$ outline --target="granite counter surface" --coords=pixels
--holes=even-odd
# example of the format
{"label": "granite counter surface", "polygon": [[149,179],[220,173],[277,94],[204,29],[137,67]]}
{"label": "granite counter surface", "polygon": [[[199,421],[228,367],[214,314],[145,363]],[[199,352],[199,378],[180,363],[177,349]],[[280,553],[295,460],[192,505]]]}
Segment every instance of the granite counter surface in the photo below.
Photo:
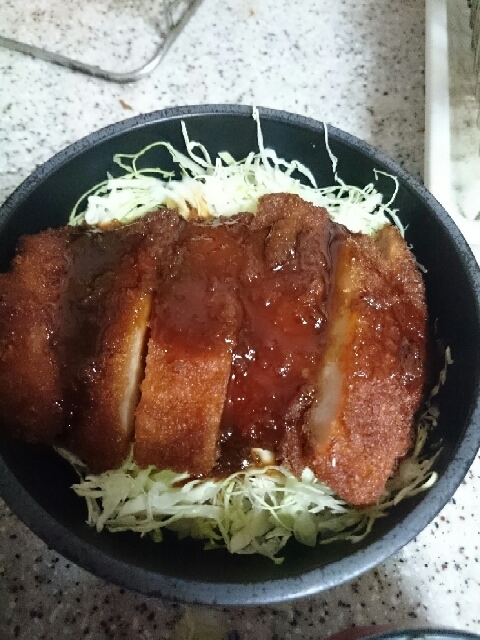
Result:
{"label": "granite counter surface", "polygon": [[[283,109],[323,120],[352,133],[379,147],[421,180],[423,163],[424,101],[424,3],[419,0],[344,0],[334,3],[323,0],[223,0],[205,0],[157,69],[147,78],[130,85],[111,84],[0,48],[0,202],[39,164],[70,143],[100,127],[130,116],[174,105],[208,103],[243,103]],[[269,640],[295,638],[318,640],[351,625],[390,624],[400,627],[439,625],[480,632],[480,457],[476,460],[456,494],[430,526],[400,552],[370,572],[349,583],[322,594],[289,604],[246,608],[185,607],[147,598],[103,582],[59,556],[31,533],[4,504],[0,502],[0,639],[135,638],[147,640],[185,637],[212,640],[219,638]],[[139,65],[153,51],[156,36],[152,26],[161,2],[34,0],[27,3],[5,0],[0,5],[0,34],[76,55],[105,67],[126,70]]]}

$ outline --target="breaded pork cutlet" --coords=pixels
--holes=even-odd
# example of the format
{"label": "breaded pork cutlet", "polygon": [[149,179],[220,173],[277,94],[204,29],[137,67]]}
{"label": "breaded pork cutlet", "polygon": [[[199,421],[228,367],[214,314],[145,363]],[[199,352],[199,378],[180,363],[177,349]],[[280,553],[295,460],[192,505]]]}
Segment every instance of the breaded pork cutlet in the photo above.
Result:
{"label": "breaded pork cutlet", "polygon": [[347,501],[356,505],[371,504],[379,498],[399,459],[406,455],[412,443],[413,418],[422,396],[425,374],[426,311],[423,281],[411,254],[396,227],[386,226],[374,236],[351,235],[340,248],[332,305],[332,315],[328,332],[328,346],[319,375],[316,397],[305,423],[309,444],[305,461],[313,470],[317,477],[325,482]]}
{"label": "breaded pork cutlet", "polygon": [[245,227],[241,225],[235,228],[225,225],[191,224],[186,227],[176,246],[176,257],[171,270],[159,283],[153,306],[150,324],[151,330],[141,397],[136,416],[134,458],[140,466],[154,465],[196,475],[206,475],[212,470],[218,455],[217,442],[238,331],[242,318],[242,312],[236,293],[239,269],[243,267],[243,241]]}
{"label": "breaded pork cutlet", "polygon": [[326,311],[337,248],[347,231],[333,223],[324,208],[317,207],[292,194],[269,194],[259,199],[257,214],[250,220],[248,237],[244,240],[245,262],[239,274],[239,295],[244,314],[238,337],[221,429],[222,465],[225,470],[234,471],[252,459],[252,448],[274,451],[278,462],[286,462],[300,474],[302,470],[302,444],[295,429],[311,401],[313,377],[323,350],[323,327],[327,319]]}
{"label": "breaded pork cutlet", "polygon": [[133,437],[134,415],[140,393],[140,384],[143,376],[145,349],[153,286],[163,269],[169,264],[176,238],[185,223],[173,212],[165,210],[141,219],[129,225],[101,232],[82,233],[71,243],[69,250],[71,258],[70,279],[66,305],[63,316],[65,378],[68,382],[64,389],[66,406],[69,413],[66,417],[66,445],[88,464],[90,472],[100,472],[117,467],[128,455]]}
{"label": "breaded pork cutlet", "polygon": [[0,276],[0,420],[9,433],[32,441],[59,442],[80,456],[95,473],[121,465],[134,441],[134,460],[142,467],[153,465],[199,476],[224,475],[244,468],[256,460],[259,448],[270,451],[276,463],[288,466],[298,476],[307,465],[344,500],[359,506],[377,501],[395,467],[412,445],[413,419],[422,397],[425,374],[426,312],[423,281],[409,250],[397,229],[387,225],[373,237],[352,233],[331,221],[325,210],[286,193],[261,197],[256,217],[248,214],[209,223],[186,222],[173,211],[162,210],[130,224],[102,231],[66,228],[23,238],[10,272]]}
{"label": "breaded pork cutlet", "polygon": [[62,378],[56,349],[59,327],[59,306],[68,285],[69,259],[67,250],[70,234],[68,229],[46,231],[32,236],[22,236],[10,271],[0,275],[0,417],[3,429],[10,434],[32,442],[52,442],[63,426]]}
{"label": "breaded pork cutlet", "polygon": [[93,473],[117,467],[128,454],[133,437],[133,421],[143,375],[145,348],[153,287],[165,266],[169,264],[176,238],[185,223],[175,212],[163,210],[129,225],[102,231],[65,227],[22,238],[10,272],[0,276],[0,415],[4,431],[29,441],[61,444],[81,457]]}

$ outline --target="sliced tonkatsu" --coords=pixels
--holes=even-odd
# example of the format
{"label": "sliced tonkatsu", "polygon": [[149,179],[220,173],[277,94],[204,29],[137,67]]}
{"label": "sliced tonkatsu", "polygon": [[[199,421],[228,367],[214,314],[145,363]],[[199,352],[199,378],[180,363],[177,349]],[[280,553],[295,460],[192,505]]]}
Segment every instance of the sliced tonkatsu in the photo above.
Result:
{"label": "sliced tonkatsu", "polygon": [[184,223],[171,211],[159,215],[149,216],[129,225],[101,232],[81,233],[71,244],[69,249],[71,258],[70,279],[63,316],[63,346],[62,359],[65,379],[64,398],[66,412],[65,445],[85,461],[92,472],[104,471],[120,465],[129,453],[133,434],[135,409],[139,399],[151,305],[153,284],[170,262],[176,238]]}
{"label": "sliced tonkatsu", "polygon": [[61,320],[59,310],[68,285],[69,264],[68,251],[70,231],[67,227],[57,230],[51,230],[35,235],[21,237],[10,271],[0,275],[0,414],[3,431],[33,442],[52,442],[63,428],[63,389],[61,369],[56,348]]}
{"label": "sliced tonkatsu", "polygon": [[265,459],[287,466],[298,476],[307,465],[342,498],[355,505],[370,504],[379,498],[390,475],[412,444],[414,417],[422,397],[425,374],[426,312],[424,284],[411,253],[397,229],[388,225],[372,237],[353,233],[331,220],[326,211],[291,194],[273,194],[260,197],[256,214],[241,214],[230,219],[187,222],[173,210],[161,209],[129,225],[100,230],[67,227],[22,238],[10,272],[0,276],[0,420],[7,433],[33,441],[61,443],[82,458],[93,473],[118,467],[131,451],[139,467],[152,465],[202,477],[222,477],[259,462],[259,449],[270,452]]}
{"label": "sliced tonkatsu", "polygon": [[411,254],[397,229],[387,225],[372,238],[364,235],[351,235],[340,248],[326,354],[319,372],[315,399],[304,425],[309,438],[305,461],[316,475],[350,503],[358,505],[370,504],[379,498],[399,459],[406,455],[412,443],[413,431],[413,418],[422,397],[425,374],[426,312],[423,281]]}
{"label": "sliced tonkatsu", "polygon": [[211,471],[217,459],[217,444],[229,378],[231,374],[232,358],[243,313],[237,294],[239,270],[243,265],[245,226],[192,224],[185,228],[176,246],[176,257],[171,270],[158,285],[152,310],[145,375],[142,385],[142,393],[136,416],[134,458],[141,467],[153,464],[160,468],[168,468],[197,475],[206,475]]}

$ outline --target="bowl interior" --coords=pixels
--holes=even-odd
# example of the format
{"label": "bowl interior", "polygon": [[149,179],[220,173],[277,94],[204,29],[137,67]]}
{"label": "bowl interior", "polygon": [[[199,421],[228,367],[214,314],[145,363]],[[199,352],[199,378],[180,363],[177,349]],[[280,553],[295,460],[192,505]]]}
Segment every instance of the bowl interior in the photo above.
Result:
{"label": "bowl interior", "polygon": [[[161,545],[127,534],[96,533],[85,524],[86,507],[68,486],[77,479],[67,463],[49,449],[0,440],[0,493],[18,516],[53,548],[88,570],[111,581],[150,595],[192,602],[239,604],[279,601],[313,593],[351,579],[388,557],[422,530],[448,500],[462,480],[480,444],[478,399],[480,366],[479,274],[477,264],[460,233],[431,195],[389,159],[348,134],[328,128],[330,149],[338,159],[338,173],[346,183],[363,186],[375,180],[374,168],[399,176],[399,187],[394,204],[406,229],[406,239],[424,268],[429,316],[435,342],[450,347],[454,363],[448,369],[447,383],[439,393],[440,420],[429,444],[443,443],[436,467],[440,478],[432,490],[400,504],[385,518],[377,522],[370,536],[357,545],[346,542],[308,548],[292,542],[286,549],[281,566],[261,557],[232,556],[223,551],[203,551],[201,544],[186,540],[180,542],[168,534]],[[0,268],[7,269],[19,235],[66,223],[74,203],[90,187],[119,170],[112,160],[114,153],[135,153],[155,140],[166,140],[183,150],[181,120],[185,120],[190,138],[202,142],[212,155],[227,149],[238,159],[257,149],[257,128],[248,107],[212,106],[174,109],[135,118],[96,133],[66,149],[40,168],[9,198],[0,211]],[[311,169],[320,186],[333,184],[332,162],[326,149],[323,124],[276,111],[260,110],[264,143],[286,159],[298,159]],[[169,155],[159,148],[149,155],[147,163],[169,168]],[[396,186],[390,177],[378,175],[378,188],[389,197]]]}

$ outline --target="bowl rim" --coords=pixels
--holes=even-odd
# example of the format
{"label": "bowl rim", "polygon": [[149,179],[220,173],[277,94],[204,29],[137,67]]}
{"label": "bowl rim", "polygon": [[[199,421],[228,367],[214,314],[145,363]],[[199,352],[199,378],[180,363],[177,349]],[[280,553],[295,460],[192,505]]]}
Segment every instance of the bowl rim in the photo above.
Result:
{"label": "bowl rim", "polygon": [[[106,556],[97,548],[75,535],[48,514],[13,477],[0,454],[0,495],[16,515],[39,537],[65,557],[99,577],[126,588],[151,596],[192,603],[232,605],[268,604],[306,597],[354,579],[376,566],[397,552],[423,530],[435,517],[451,498],[470,468],[480,444],[480,392],[477,392],[462,442],[457,446],[454,455],[457,465],[450,465],[429,491],[429,501],[415,506],[402,522],[401,530],[393,529],[367,547],[324,568],[315,568],[301,575],[262,582],[238,583],[215,583],[178,579],[135,566],[135,577],[131,576],[132,566],[123,560]],[[188,118],[223,115],[251,117],[253,108],[247,105],[227,104],[204,104],[173,107],[135,116],[112,124],[93,132],[63,149],[33,171],[6,200],[0,208],[0,220],[11,215],[36,187],[64,165],[87,149],[115,136],[162,121],[185,119],[188,126]],[[462,255],[467,276],[476,301],[476,315],[480,317],[480,269],[470,247],[449,215],[428,190],[404,169],[381,151],[352,135],[333,126],[327,125],[329,136],[369,156],[373,163],[386,167],[410,191],[422,200],[443,226]],[[275,109],[258,107],[261,120],[277,121],[318,131],[325,127],[324,123],[307,117]],[[347,574],[348,578],[338,579],[342,572]]]}

